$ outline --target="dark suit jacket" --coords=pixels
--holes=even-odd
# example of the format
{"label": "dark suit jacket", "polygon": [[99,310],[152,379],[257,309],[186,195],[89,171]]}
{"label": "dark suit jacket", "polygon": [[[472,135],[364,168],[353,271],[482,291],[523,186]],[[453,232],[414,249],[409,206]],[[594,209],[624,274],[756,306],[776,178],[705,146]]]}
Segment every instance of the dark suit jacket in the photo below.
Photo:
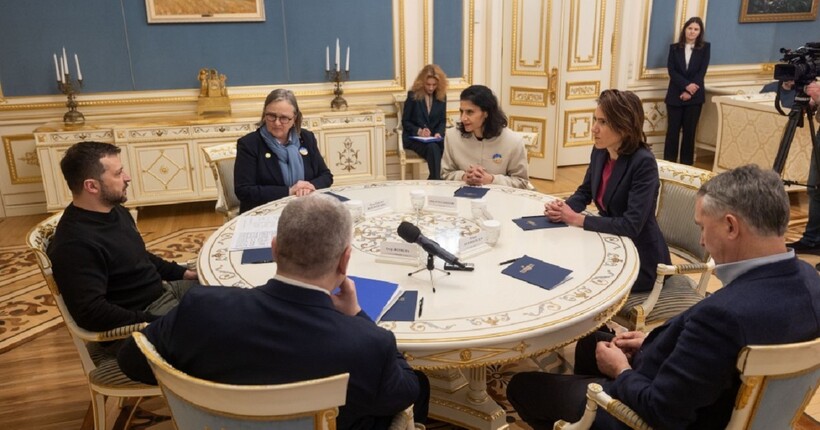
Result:
{"label": "dark suit jacket", "polygon": [[430,112],[428,114],[425,100],[415,100],[414,93],[410,91],[404,104],[402,115],[402,126],[403,130],[402,137],[403,144],[406,146],[410,136],[417,136],[419,129],[427,127],[431,131],[431,135],[440,134],[443,138],[445,134],[446,118],[446,101],[440,101],[434,97],[432,103]]}
{"label": "dark suit jacket", "polygon": [[[710,59],[710,44],[704,41],[704,46],[700,49],[693,49],[688,68],[686,67],[685,54],[685,48],[682,48],[675,44],[670,45],[667,67],[670,79],[665,100],[666,104],[677,106],[683,106],[701,104],[705,103],[705,90],[704,81]],[[700,88],[692,97],[689,101],[682,101],[679,96],[691,82],[697,84]]]}
{"label": "dark suit jacket", "polygon": [[656,278],[657,263],[671,264],[669,251],[655,218],[655,212],[660,184],[656,161],[650,149],[642,148],[630,155],[620,155],[613,168],[603,200],[606,210],[600,207],[597,202],[603,169],[609,158],[607,150],[593,148],[590,163],[583,182],[572,196],[566,200],[570,207],[577,212],[583,211],[590,202],[595,202],[601,217],[586,216],[584,223],[585,230],[607,233],[629,237],[637,248],[640,260],[640,273],[631,291],[650,291]]}
{"label": "dark suit jacket", "polygon": [[[616,379],[605,385],[605,391],[622,400],[655,428],[672,429],[723,429],[729,420],[740,383],[736,363],[740,350],[747,345],[781,344],[812,340],[820,336],[820,278],[815,268],[795,258],[752,269],[691,308],[650,333],[633,360],[633,370],[624,372]],[[614,424],[608,415],[599,413],[596,422],[603,428],[626,428]]]}
{"label": "dark suit jacket", "polygon": [[[265,203],[289,196],[289,187],[285,185],[278,159],[266,145],[258,129],[239,139],[237,143],[237,153],[234,170],[234,183],[235,193],[240,202],[240,214]],[[307,154],[302,157],[304,164],[305,180],[311,182],[317,189],[330,187],[333,182],[333,176],[319,151],[314,134],[308,130],[302,129],[300,134],[301,146],[307,150]]]}
{"label": "dark suit jacket", "polygon": [[[419,392],[418,378],[398,351],[393,333],[376,326],[363,312],[353,318],[335,310],[329,295],[271,279],[267,284],[253,289],[222,287],[195,287],[188,292],[178,306],[167,315],[152,323],[143,331],[164,358],[175,367],[191,375],[212,381],[234,384],[279,384],[330,376],[350,372],[346,404],[341,407],[337,423],[339,429],[370,429],[375,416],[393,416],[413,403]],[[131,338],[119,353],[120,366],[129,377],[149,383],[156,383],[147,363]]]}

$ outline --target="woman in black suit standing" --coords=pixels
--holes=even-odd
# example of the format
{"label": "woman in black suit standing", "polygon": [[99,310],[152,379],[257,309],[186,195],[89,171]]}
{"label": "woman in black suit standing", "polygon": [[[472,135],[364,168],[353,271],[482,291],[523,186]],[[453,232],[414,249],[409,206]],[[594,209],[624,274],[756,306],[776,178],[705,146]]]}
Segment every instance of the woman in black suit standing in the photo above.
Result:
{"label": "woman in black suit standing", "polygon": [[315,135],[302,127],[302,115],[293,92],[285,89],[276,89],[269,94],[264,102],[261,120],[258,124],[258,129],[239,139],[237,143],[237,154],[234,167],[234,191],[240,202],[240,214],[268,202],[289,196],[303,196],[311,193],[318,189],[330,187],[333,182],[333,176],[319,151]]}
{"label": "woman in black suit standing", "polygon": [[[446,122],[446,95],[448,83],[446,75],[438,65],[432,64],[423,67],[415,80],[404,104],[402,119],[402,143],[404,148],[414,151],[421,157],[427,160],[429,171],[428,179],[440,179],[442,154],[444,145],[443,140]],[[414,136],[425,137],[439,137],[438,141],[424,142],[412,139]]]}
{"label": "woman in black suit standing", "polygon": [[[684,25],[679,35],[677,43],[670,45],[668,60],[668,71],[670,80],[665,100],[667,108],[668,125],[664,150],[664,160],[678,162],[678,153],[680,149],[679,163],[692,165],[694,161],[694,143],[697,124],[705,97],[704,80],[710,60],[710,44],[704,41],[705,29],[703,22],[700,17],[691,17]],[[679,138],[682,128],[683,135],[682,143]]]}

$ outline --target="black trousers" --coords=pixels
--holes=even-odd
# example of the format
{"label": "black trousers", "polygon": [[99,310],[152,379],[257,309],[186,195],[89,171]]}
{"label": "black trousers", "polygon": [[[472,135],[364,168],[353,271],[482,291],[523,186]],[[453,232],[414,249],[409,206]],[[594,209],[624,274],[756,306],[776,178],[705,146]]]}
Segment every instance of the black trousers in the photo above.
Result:
{"label": "black trousers", "polygon": [[592,383],[604,383],[607,379],[598,369],[595,357],[596,345],[598,341],[610,341],[613,336],[611,332],[597,331],[578,341],[575,352],[575,375],[564,375],[539,372],[525,372],[514,375],[507,388],[507,398],[523,420],[536,430],[552,430],[554,422],[561,419],[572,422],[579,420],[583,414],[586,401],[587,384]]}
{"label": "black trousers", "polygon": [[429,172],[428,179],[433,180],[439,180],[441,172],[441,161],[443,153],[444,144],[443,141],[437,142],[431,142],[427,143],[415,141],[411,139],[409,139],[403,144],[405,149],[409,149],[415,152],[427,161]]}
{"label": "black trousers", "polygon": [[[668,161],[677,162],[691,166],[694,162],[694,153],[695,137],[697,126],[702,108],[702,104],[682,106],[674,106],[667,104],[667,113],[668,123],[664,149],[664,159]],[[679,138],[682,130],[682,140]],[[678,161],[678,152],[680,152],[680,157]]]}

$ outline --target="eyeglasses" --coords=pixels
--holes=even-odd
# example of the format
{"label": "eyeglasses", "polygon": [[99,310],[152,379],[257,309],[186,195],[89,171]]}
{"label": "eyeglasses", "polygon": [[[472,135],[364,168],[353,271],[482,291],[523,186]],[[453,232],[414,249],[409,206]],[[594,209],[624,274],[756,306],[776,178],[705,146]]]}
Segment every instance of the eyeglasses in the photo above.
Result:
{"label": "eyeglasses", "polygon": [[280,124],[285,125],[289,124],[293,119],[293,117],[282,116],[272,113],[265,113],[264,116],[265,120],[269,122],[273,123],[278,121]]}

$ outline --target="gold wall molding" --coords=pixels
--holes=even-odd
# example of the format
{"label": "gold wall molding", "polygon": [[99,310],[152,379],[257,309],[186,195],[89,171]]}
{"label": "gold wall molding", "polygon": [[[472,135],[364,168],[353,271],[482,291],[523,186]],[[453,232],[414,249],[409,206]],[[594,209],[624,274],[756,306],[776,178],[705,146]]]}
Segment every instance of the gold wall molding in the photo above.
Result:
{"label": "gold wall molding", "polygon": [[661,98],[642,98],[642,104],[644,108],[645,118],[644,130],[647,137],[658,136],[665,136],[666,132],[666,126],[667,114],[665,104],[665,100]]}
{"label": "gold wall molding", "polygon": [[544,107],[548,107],[548,89],[544,88],[522,87],[510,86],[510,99],[509,103],[512,105],[527,106]]}
{"label": "gold wall molding", "polygon": [[577,109],[575,110],[567,110],[564,114],[564,134],[562,144],[564,148],[589,145],[594,143],[591,131],[592,123],[595,109]]}
{"label": "gold wall molding", "polygon": [[[570,4],[570,39],[571,45],[568,50],[567,71],[601,70],[602,63],[605,14],[606,6],[604,0],[572,0]],[[588,23],[590,16],[598,18],[592,21],[593,29],[581,29],[582,23]],[[585,6],[594,1],[594,10],[585,10]],[[590,35],[588,39],[582,45],[581,34]],[[581,49],[588,43],[585,48],[589,52],[581,53]]]}
{"label": "gold wall molding", "polygon": [[511,115],[509,118],[509,126],[513,131],[528,132],[534,132],[538,133],[538,141],[535,147],[537,149],[528,151],[529,156],[533,158],[545,158],[545,137],[547,129],[546,119],[541,118],[518,116]]}
{"label": "gold wall molding", "polygon": [[[526,28],[523,21],[524,11],[523,3],[528,0],[513,0],[511,47],[512,53],[511,58],[512,62],[510,74],[514,76],[548,76],[550,43],[547,25],[551,22],[552,0],[538,1],[539,9],[539,14],[527,14],[527,16],[538,16],[538,27],[534,29]],[[537,40],[537,55],[533,58],[525,58],[524,51],[525,41]],[[526,36],[537,35],[534,37],[523,37]],[[546,14],[544,10],[546,6]]]}
{"label": "gold wall molding", "polygon": [[[33,134],[21,134],[17,135],[7,135],[2,137],[8,172],[13,186],[16,185],[34,183],[38,183],[42,180],[39,168],[39,161],[35,147],[35,139]],[[27,170],[27,172],[21,172],[21,170]]]}
{"label": "gold wall molding", "polygon": [[600,81],[576,81],[574,82],[567,82],[566,87],[565,100],[581,99],[596,99],[600,93]]}
{"label": "gold wall molding", "polygon": [[[462,71],[461,82],[451,82],[450,89],[464,89],[473,83],[474,51],[474,42],[475,4],[475,0],[465,0],[462,11],[464,28],[466,29],[466,34],[464,37],[462,46],[466,48],[466,62],[462,67]],[[433,26],[434,16],[431,11],[430,4],[433,0],[423,0],[423,56],[425,64],[429,64],[434,63],[432,47],[430,36],[433,32]],[[465,53],[461,53],[463,59]],[[453,80],[451,76],[449,79]]]}

